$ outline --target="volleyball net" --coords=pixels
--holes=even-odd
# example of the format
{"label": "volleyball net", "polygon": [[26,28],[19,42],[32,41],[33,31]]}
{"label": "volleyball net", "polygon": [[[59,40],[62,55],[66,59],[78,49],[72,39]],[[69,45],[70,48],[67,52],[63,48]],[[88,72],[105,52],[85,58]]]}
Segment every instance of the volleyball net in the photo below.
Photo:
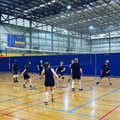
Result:
{"label": "volleyball net", "polygon": [[6,57],[9,57],[11,53],[12,54],[16,56],[19,55],[17,56],[22,56],[20,55],[25,56],[32,56],[47,55],[61,55],[70,54],[68,55],[73,54],[87,54],[85,53],[89,54],[91,52],[83,51],[74,52],[68,51],[58,51],[44,50],[31,49],[23,48],[9,47],[4,48],[6,49],[4,53],[6,53]]}
{"label": "volleyball net", "polygon": [[43,65],[46,62],[50,62],[52,68],[56,69],[59,65],[60,61],[63,61],[64,65],[66,70],[65,69],[65,74],[70,74],[70,72],[69,65],[71,64],[71,60],[75,60],[73,59],[78,58],[79,62],[83,68],[84,67],[86,68],[84,69],[88,69],[85,67],[87,65],[88,67],[91,63],[92,65],[92,54],[91,56],[90,52],[83,51],[79,52],[62,51],[54,51],[42,50],[26,49],[22,48],[18,48],[10,47],[12,48],[6,47],[6,53],[5,53],[7,57],[1,60],[1,66],[3,71],[12,71],[12,65],[14,62],[14,60],[17,60],[18,62],[19,68],[20,66],[20,71],[23,71],[25,65],[27,61],[31,61],[30,70],[30,72],[37,73],[38,73],[37,65],[40,63],[40,60],[43,60]]}

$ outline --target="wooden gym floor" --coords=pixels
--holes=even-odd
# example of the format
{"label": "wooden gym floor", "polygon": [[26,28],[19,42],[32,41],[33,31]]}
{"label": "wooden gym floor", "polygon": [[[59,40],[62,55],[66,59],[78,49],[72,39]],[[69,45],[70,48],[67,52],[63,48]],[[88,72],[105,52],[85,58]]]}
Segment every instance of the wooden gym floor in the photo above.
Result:
{"label": "wooden gym floor", "polygon": [[102,85],[97,85],[96,86],[94,77],[82,77],[82,88],[84,89],[82,92],[78,91],[78,86],[76,81],[75,85],[76,91],[74,92],[71,91],[71,82],[67,82],[69,76],[65,76],[65,82],[63,83],[59,83],[56,85],[55,92],[54,96],[55,102],[51,102],[50,91],[49,94],[49,101],[48,105],[44,105],[44,80],[39,80],[38,78],[38,74],[30,74],[32,79],[33,79],[33,85],[35,88],[35,90],[29,90],[29,83],[27,86],[28,88],[22,88],[22,86],[25,81],[21,78],[19,79],[20,83],[13,83],[13,78],[11,73],[0,73],[0,120],[120,120],[120,78],[112,78],[112,81],[113,85],[109,87],[109,83],[107,79],[108,78],[104,78],[101,84]]}

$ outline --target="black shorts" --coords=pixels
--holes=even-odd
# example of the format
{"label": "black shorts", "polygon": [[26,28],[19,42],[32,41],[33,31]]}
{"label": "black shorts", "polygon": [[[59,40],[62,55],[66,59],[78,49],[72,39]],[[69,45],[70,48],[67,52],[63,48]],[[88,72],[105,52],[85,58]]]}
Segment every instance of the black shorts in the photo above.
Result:
{"label": "black shorts", "polygon": [[72,75],[72,79],[81,79],[81,76],[79,75]]}
{"label": "black shorts", "polygon": [[31,77],[27,74],[24,74],[23,76],[25,81],[26,80],[30,78]]}
{"label": "black shorts", "polygon": [[45,81],[45,85],[46,87],[50,86],[54,87],[52,86],[55,86],[55,82],[53,81]]}
{"label": "black shorts", "polygon": [[106,76],[109,77],[110,75],[110,73],[106,74],[107,73],[102,73],[101,78],[100,76],[101,79]]}
{"label": "black shorts", "polygon": [[63,72],[59,72],[59,75],[63,76],[64,75]]}
{"label": "black shorts", "polygon": [[18,73],[18,71],[17,70],[13,70],[13,75],[17,75]]}

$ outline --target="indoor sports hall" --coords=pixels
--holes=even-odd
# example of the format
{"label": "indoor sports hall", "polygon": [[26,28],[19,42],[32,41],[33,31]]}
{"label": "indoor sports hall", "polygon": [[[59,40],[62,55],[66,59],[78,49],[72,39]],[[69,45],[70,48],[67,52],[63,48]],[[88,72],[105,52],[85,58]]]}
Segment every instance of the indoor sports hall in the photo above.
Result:
{"label": "indoor sports hall", "polygon": [[0,120],[120,120],[120,0],[0,0]]}

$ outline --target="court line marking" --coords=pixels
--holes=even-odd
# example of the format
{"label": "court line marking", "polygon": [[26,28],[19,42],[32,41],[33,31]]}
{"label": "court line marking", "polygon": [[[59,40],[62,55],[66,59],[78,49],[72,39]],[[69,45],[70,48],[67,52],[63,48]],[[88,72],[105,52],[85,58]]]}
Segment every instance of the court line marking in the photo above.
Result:
{"label": "court line marking", "polygon": [[[18,107],[19,106],[28,104],[32,102],[36,102],[35,101],[43,99],[43,98],[35,100],[25,103],[16,101],[9,100],[10,102],[19,103],[21,104],[14,106],[1,110],[0,111],[3,111],[8,110],[12,108]],[[8,100],[3,99],[6,101]]]}
{"label": "court line marking", "polygon": [[5,116],[6,116],[19,119],[22,120],[26,120],[18,117],[17,117],[5,114],[1,113],[0,112],[1,116],[0,117]]}
{"label": "court line marking", "polygon": [[99,97],[91,101],[89,101],[89,102],[82,105],[69,111],[70,112],[72,112],[76,110],[89,104],[95,101],[108,95],[119,90],[120,90],[120,88],[117,89],[112,91],[106,94],[101,96],[102,97]]}
{"label": "court line marking", "polygon": [[[89,91],[93,89],[93,87],[87,85],[84,87],[89,87],[91,89],[83,89],[82,93],[83,92]],[[62,89],[62,90],[71,88],[67,85],[68,88],[55,88],[57,87],[53,88],[57,90],[58,89]],[[58,92],[61,93],[67,93],[71,91],[70,89],[69,91],[65,92]],[[38,86],[40,85],[37,85],[35,86],[34,87],[36,91],[39,91],[39,89],[37,90],[35,87]],[[81,92],[79,91],[74,91],[74,93]],[[46,91],[41,91],[44,92]],[[56,93],[58,93],[57,91]],[[72,92],[73,94],[73,91]]]}
{"label": "court line marking", "polygon": [[[73,114],[80,115],[88,117],[91,117],[99,119],[99,117],[92,116],[83,114],[72,112],[71,113]],[[109,119],[103,118],[103,120],[111,120]]]}
{"label": "court line marking", "polygon": [[[14,102],[14,103],[26,104],[26,105],[29,105],[29,107],[36,106],[36,107],[40,107],[40,108],[46,108],[46,109],[56,110],[56,111],[65,112],[65,113],[76,114],[76,115],[81,115],[81,116],[90,117],[90,118],[97,118],[97,119],[100,119],[100,117],[96,117],[96,116],[85,115],[85,114],[75,113],[75,112],[69,112],[70,111],[60,110],[60,109],[56,109],[56,108],[49,108],[49,107],[41,106],[36,104],[34,105],[34,104],[30,104],[30,103],[23,103],[24,102],[12,101],[12,100],[9,100],[10,102]],[[10,114],[14,112],[16,112],[20,110],[22,110],[28,108],[28,107],[26,107],[6,114]],[[105,119],[105,118],[103,118],[104,120],[109,120],[109,119]],[[2,100],[9,101],[5,99],[2,99]],[[43,102],[41,102],[42,104]],[[39,102],[38,104],[40,104]],[[60,96],[61,97],[61,96]],[[57,98],[58,98],[58,97]],[[1,98],[0,98],[1,99]],[[18,105],[19,106],[19,105]]]}
{"label": "court line marking", "polygon": [[[92,116],[81,114],[72,112],[60,110],[60,111],[70,113],[76,114],[84,116],[86,116],[89,117],[87,116],[91,117],[100,118],[98,117]],[[59,111],[59,109],[55,109],[46,107],[47,109],[51,109]],[[22,103],[20,102],[9,100],[5,100],[8,101],[15,102],[18,103]],[[108,119],[102,118],[105,120],[110,120]],[[33,106],[35,105],[29,104],[27,104]],[[24,97],[26,96],[21,96]],[[17,97],[20,98],[22,97]],[[1,99],[4,100],[6,99]],[[40,106],[43,107],[45,106]],[[28,94],[27,96],[29,96]],[[17,99],[16,97],[15,99]],[[22,104],[24,104],[23,102]],[[117,90],[116,89],[116,91],[117,91]],[[31,95],[32,95],[32,94],[31,93]]]}
{"label": "court line marking", "polygon": [[[4,114],[1,113],[0,114],[3,114],[0,116],[2,116],[6,115],[5,116],[10,114],[13,113],[17,112],[21,110],[23,110],[27,108],[29,108],[41,103],[43,103],[45,102],[41,102],[36,104],[35,105],[29,104],[28,105],[30,106],[26,107],[23,108],[19,109],[18,109],[14,111]],[[55,98],[58,98],[63,97],[61,96],[57,97]],[[11,101],[14,102],[16,103],[16,101]],[[23,102],[22,106],[24,104]],[[17,118],[20,119],[22,118]],[[26,119],[21,119],[24,120]],[[20,106],[19,104],[18,106]],[[26,105],[27,105],[27,104],[26,103]],[[13,117],[14,117],[14,116],[13,115]]]}
{"label": "court line marking", "polygon": [[[120,103],[120,101],[114,100],[101,99],[99,99],[105,101],[118,102]],[[94,98],[87,97],[83,97],[83,95],[82,98],[87,98],[92,99]],[[81,96],[75,95],[73,96],[76,97],[81,97]]]}
{"label": "court line marking", "polygon": [[[100,117],[99,117],[88,115],[78,113],[72,112],[67,111],[58,109],[46,107],[44,106],[34,105],[37,107],[49,109],[58,111],[68,113],[79,115],[87,117],[100,119]],[[102,118],[105,120],[110,120],[108,119]]]}
{"label": "court line marking", "polygon": [[106,114],[102,117],[98,120],[101,120],[105,117],[111,113],[119,107],[120,107],[120,105],[119,105],[113,109]]}
{"label": "court line marking", "polygon": [[[0,111],[8,110],[9,109],[17,107],[23,105],[27,105],[25,104],[33,106],[35,106],[29,103],[31,103],[45,98],[43,96],[42,98],[31,101],[25,103],[17,101],[9,100],[0,98],[0,100],[8,101],[16,103],[20,103],[21,104],[11,107],[1,110]],[[57,94],[57,95],[61,95],[61,93]],[[60,97],[61,97],[62,96],[60,96]],[[57,96],[57,98],[58,98],[58,97]],[[40,103],[41,103],[41,102],[40,101]],[[42,101],[42,103],[43,103],[43,102]]]}
{"label": "court line marking", "polygon": [[[19,97],[14,98],[12,99],[8,99],[10,100],[0,98],[1,100],[5,100],[0,102],[0,103],[8,101],[17,99],[29,96],[41,93],[44,91],[39,91],[41,92],[36,92],[31,94]],[[6,93],[5,95],[7,95]]]}

